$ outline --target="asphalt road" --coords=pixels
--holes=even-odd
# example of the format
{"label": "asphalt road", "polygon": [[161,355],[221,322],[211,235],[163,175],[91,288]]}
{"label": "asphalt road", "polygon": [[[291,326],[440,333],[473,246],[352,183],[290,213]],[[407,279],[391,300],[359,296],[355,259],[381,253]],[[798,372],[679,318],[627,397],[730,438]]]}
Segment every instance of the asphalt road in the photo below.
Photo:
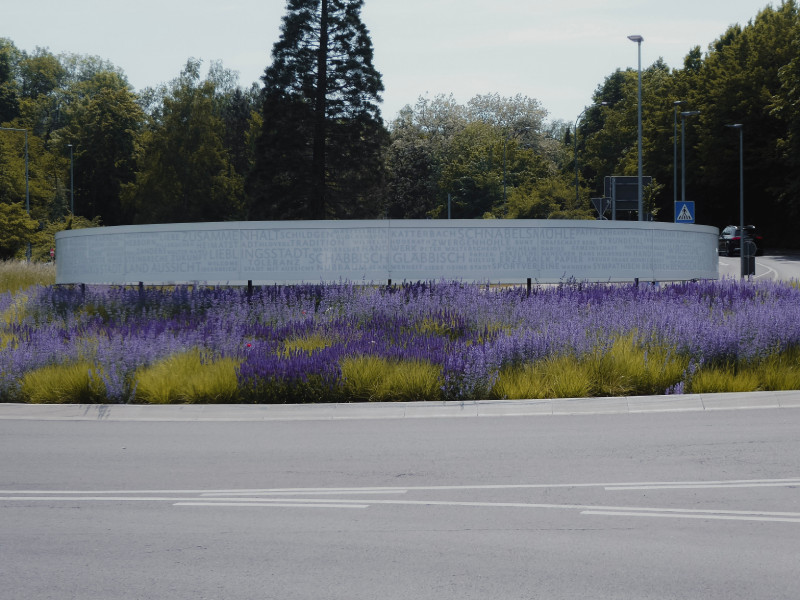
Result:
{"label": "asphalt road", "polygon": [[[755,257],[756,272],[753,278],[757,280],[800,280],[800,253],[796,252],[776,251],[767,251],[764,255]],[[719,256],[719,271],[721,277],[740,277],[741,269],[741,262],[738,256],[731,257]]]}
{"label": "asphalt road", "polygon": [[0,594],[1,600],[54,599],[108,600],[121,599],[562,599],[796,599],[800,546],[800,408],[489,417],[383,418],[378,406],[372,418],[320,419],[299,412],[294,420],[193,420],[191,410],[174,420],[108,419],[108,413],[65,418],[0,417]]}

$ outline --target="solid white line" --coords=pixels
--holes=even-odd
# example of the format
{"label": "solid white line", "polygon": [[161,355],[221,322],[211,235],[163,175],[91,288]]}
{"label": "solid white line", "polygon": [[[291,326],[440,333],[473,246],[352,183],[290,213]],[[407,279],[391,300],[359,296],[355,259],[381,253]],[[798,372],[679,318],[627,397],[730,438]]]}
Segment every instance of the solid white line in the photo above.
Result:
{"label": "solid white line", "polygon": [[249,501],[247,502],[178,502],[173,504],[173,506],[220,507],[277,507],[300,508],[367,508],[369,505],[327,503],[300,503],[278,502],[255,502]]}
{"label": "solid white line", "polygon": [[766,487],[791,487],[800,485],[800,480],[788,480],[790,481],[774,482],[742,483],[717,483],[677,484],[630,485],[610,486],[603,488],[607,491],[644,490],[671,489],[714,489],[737,488]]}
{"label": "solid white line", "polygon": [[[407,494],[407,489],[385,489],[377,490],[373,489],[365,490],[354,489],[346,490],[335,490],[320,490],[302,491],[302,495],[346,495],[351,494],[356,495],[369,494],[383,495],[398,494]],[[209,492],[201,494],[204,497],[228,497],[246,495],[250,496],[257,494],[280,496],[285,495],[297,495],[298,491],[261,490],[253,491],[219,492]]]}
{"label": "solid white line", "polygon": [[765,264],[761,261],[758,261],[758,266],[760,266],[767,270],[767,272],[760,275],[754,275],[753,278],[758,279],[767,276],[770,272],[774,274],[775,279],[779,279],[777,270],[770,267]]}
{"label": "solid white line", "polygon": [[747,511],[702,509],[655,508],[645,507],[581,505],[509,502],[446,501],[426,500],[388,500],[374,499],[369,501],[350,499],[332,499],[328,501],[309,498],[221,498],[217,501],[207,498],[197,498],[151,497],[147,496],[137,497],[88,496],[78,497],[21,497],[0,497],[0,501],[98,501],[102,502],[115,501],[123,502],[138,501],[167,501],[176,506],[190,505],[197,506],[279,506],[283,505],[321,507],[342,507],[353,506],[365,508],[372,505],[468,507],[501,508],[563,509],[582,511],[582,514],[604,514],[642,516],[658,515],[693,516],[700,518],[707,518],[740,517],[744,520],[777,520],[787,522],[800,522],[800,512]]}
{"label": "solid white line", "polygon": [[772,517],[766,516],[742,516],[722,514],[702,514],[680,513],[641,512],[631,511],[618,511],[589,510],[580,512],[584,515],[628,516],[643,517],[674,518],[715,520],[755,521],[770,522],[783,522],[800,523],[800,515],[795,518]]}
{"label": "solid white line", "polygon": [[644,486],[664,487],[677,486],[711,486],[730,487],[757,484],[773,484],[781,486],[800,485],[800,478],[777,479],[686,481],[658,482],[574,483],[536,484],[501,484],[467,485],[374,487],[302,488],[234,489],[204,490],[96,490],[88,491],[66,490],[0,490],[0,494],[31,495],[98,495],[173,494],[225,495],[268,494],[274,495],[286,493],[292,494],[387,493],[405,493],[409,491],[420,491],[497,490],[567,488],[585,488],[600,487],[608,489],[640,489]]}

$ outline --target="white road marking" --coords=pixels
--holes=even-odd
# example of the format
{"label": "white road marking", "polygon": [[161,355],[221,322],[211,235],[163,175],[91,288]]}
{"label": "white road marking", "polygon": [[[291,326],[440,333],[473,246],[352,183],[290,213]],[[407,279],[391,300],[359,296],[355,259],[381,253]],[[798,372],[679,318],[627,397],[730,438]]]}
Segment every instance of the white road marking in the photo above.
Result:
{"label": "white road marking", "polygon": [[603,489],[607,491],[642,490],[675,489],[713,489],[736,488],[767,487],[792,487],[800,485],[800,479],[793,480],[765,481],[741,482],[718,482],[696,483],[676,483],[629,485],[623,485],[607,486]]}
{"label": "white road marking", "polygon": [[554,509],[577,510],[586,515],[635,516],[670,516],[690,518],[800,522],[800,512],[749,511],[704,509],[689,509],[654,507],[616,506],[541,503],[428,500],[339,499],[325,500],[306,498],[266,498],[252,497],[211,499],[206,497],[197,499],[187,498],[135,496],[121,497],[104,496],[64,497],[53,496],[43,497],[21,497],[0,498],[9,501],[53,500],[60,501],[167,501],[176,506],[235,507],[281,507],[338,508],[364,508],[375,505],[501,508]]}
{"label": "white road marking", "polygon": [[692,514],[647,512],[625,511],[616,511],[589,510],[580,512],[584,515],[628,516],[641,517],[674,518],[716,520],[753,521],[772,522],[783,522],[800,523],[800,515],[795,518],[791,518],[760,516],[743,516],[716,514]]}
{"label": "white road marking", "polygon": [[257,502],[250,501],[246,502],[180,502],[173,504],[173,506],[218,507],[272,507],[295,508],[362,508],[366,508],[370,505],[326,503],[317,504],[294,502]]}
{"label": "white road marking", "polygon": [[[783,512],[671,508],[513,502],[492,502],[465,500],[385,498],[390,495],[405,495],[411,492],[440,491],[523,490],[558,488],[601,488],[605,491],[706,489],[732,489],[762,487],[800,487],[800,478],[779,479],[723,480],[706,481],[617,483],[501,484],[434,486],[324,488],[300,488],[201,490],[88,491],[66,490],[56,491],[28,490],[0,491],[0,502],[170,502],[173,506],[218,507],[354,508],[366,508],[379,505],[541,509],[563,509],[577,511],[586,516],[642,516],[724,520],[800,523],[800,512]],[[361,496],[349,500],[341,496]]]}
{"label": "white road marking", "polygon": [[[383,495],[388,494],[406,494],[408,489],[344,489],[340,490],[334,489],[328,490],[302,490],[302,495],[342,495],[355,494],[359,495],[366,494],[379,494]],[[220,496],[229,497],[241,495],[251,495],[255,494],[274,495],[278,496],[285,495],[296,495],[300,490],[253,490],[249,491],[217,492],[208,492],[200,494],[205,497],[211,497]]]}
{"label": "white road marking", "polygon": [[377,487],[279,488],[199,490],[100,490],[79,491],[75,490],[0,490],[0,498],[6,494],[23,495],[91,495],[95,496],[108,495],[168,494],[231,495],[266,494],[272,495],[285,494],[333,494],[390,493],[406,493],[411,491],[510,490],[570,488],[587,488],[598,487],[610,490],[633,489],[641,489],[645,486],[668,489],[677,486],[730,487],[746,487],[763,485],[788,487],[800,485],[800,478],[725,480],[696,481],[599,483],[506,484],[405,486],[399,487],[386,486]]}

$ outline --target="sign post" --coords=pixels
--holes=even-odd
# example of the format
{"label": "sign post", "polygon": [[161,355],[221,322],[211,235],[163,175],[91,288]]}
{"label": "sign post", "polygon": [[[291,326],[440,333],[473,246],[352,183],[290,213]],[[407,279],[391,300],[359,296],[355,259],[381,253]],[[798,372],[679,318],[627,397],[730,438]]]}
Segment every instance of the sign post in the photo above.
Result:
{"label": "sign post", "polygon": [[695,223],[695,201],[682,201],[674,203],[675,214],[674,223],[691,224]]}

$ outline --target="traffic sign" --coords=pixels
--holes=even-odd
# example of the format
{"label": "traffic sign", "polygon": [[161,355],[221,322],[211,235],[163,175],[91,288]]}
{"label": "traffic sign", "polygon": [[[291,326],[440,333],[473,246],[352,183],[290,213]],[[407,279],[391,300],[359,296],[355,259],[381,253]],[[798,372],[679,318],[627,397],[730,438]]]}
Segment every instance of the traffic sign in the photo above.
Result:
{"label": "traffic sign", "polygon": [[684,201],[675,203],[675,223],[695,223],[695,201]]}
{"label": "traffic sign", "polygon": [[591,202],[598,214],[602,220],[604,214],[611,205],[611,198],[605,197],[598,198],[590,198]]}

